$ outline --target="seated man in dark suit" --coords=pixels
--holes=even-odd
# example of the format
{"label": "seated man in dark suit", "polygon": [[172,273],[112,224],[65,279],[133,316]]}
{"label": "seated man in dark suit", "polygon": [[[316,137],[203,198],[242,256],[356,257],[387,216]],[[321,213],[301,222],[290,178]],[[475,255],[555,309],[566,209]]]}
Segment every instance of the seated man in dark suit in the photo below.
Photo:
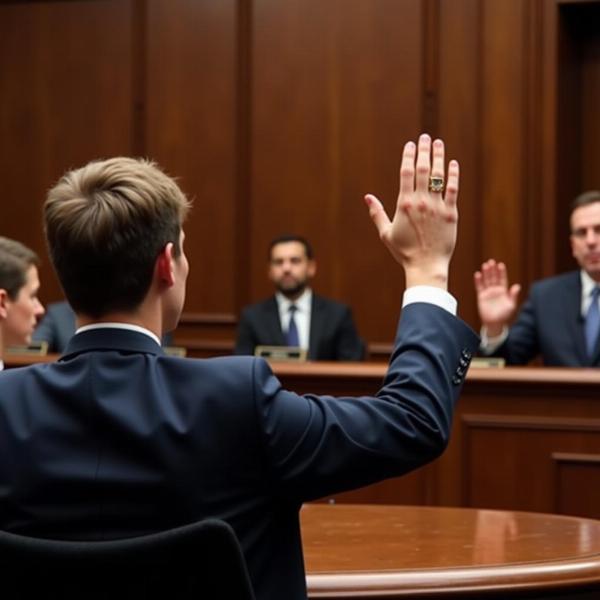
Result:
{"label": "seated man in dark suit", "polygon": [[600,191],[588,191],[576,197],[572,205],[570,220],[572,254],[579,265],[579,269],[535,282],[513,326],[508,326],[517,307],[517,300],[521,287],[518,283],[509,286],[506,266],[492,259],[483,264],[481,270],[475,273],[475,284],[482,327],[482,351],[484,355],[502,357],[511,365],[523,365],[540,356],[546,366],[591,367],[600,366]]}
{"label": "seated man in dark suit", "polygon": [[182,226],[189,204],[174,180],[147,161],[123,158],[94,162],[66,174],[50,191],[44,207],[45,229],[51,258],[69,302],[77,313],[79,328],[59,361],[2,372],[0,379],[0,528],[21,534],[68,539],[115,539],[161,530],[211,517],[223,519],[235,529],[246,559],[257,600],[305,600],[306,594],[298,513],[303,502],[406,473],[438,457],[448,443],[453,414],[472,352],[478,347],[478,336],[456,316],[456,301],[447,292],[449,263],[456,243],[458,163],[449,163],[447,190],[443,195],[444,147],[440,139],[433,143],[423,135],[418,144],[404,146],[400,191],[392,222],[375,196],[364,197],[381,239],[405,271],[407,288],[395,345],[385,379],[377,395],[357,398],[297,394],[283,389],[264,358],[230,357],[196,360],[167,356],[160,347],[160,334],[175,327],[184,303],[188,270]]}
{"label": "seated man in dark suit", "polygon": [[276,238],[269,244],[269,277],[277,289],[274,297],[245,308],[242,312],[239,322],[235,353],[253,355],[257,346],[291,346],[305,349],[309,360],[325,360],[358,361],[364,359],[364,345],[356,330],[350,309],[345,305],[314,294],[308,285],[316,272],[316,263],[311,245],[302,237],[289,235]]}
{"label": "seated man in dark suit", "polygon": [[5,349],[12,346],[23,346],[30,343],[32,334],[37,321],[44,313],[44,308],[38,298],[38,294],[40,285],[37,267],[39,263],[39,259],[35,253],[20,242],[4,237],[0,237],[0,369],[3,368],[3,357]]}
{"label": "seated man in dark suit", "polygon": [[62,353],[76,330],[76,317],[68,302],[63,301],[47,304],[45,317],[39,322],[33,333],[33,340],[48,343],[48,353]]}

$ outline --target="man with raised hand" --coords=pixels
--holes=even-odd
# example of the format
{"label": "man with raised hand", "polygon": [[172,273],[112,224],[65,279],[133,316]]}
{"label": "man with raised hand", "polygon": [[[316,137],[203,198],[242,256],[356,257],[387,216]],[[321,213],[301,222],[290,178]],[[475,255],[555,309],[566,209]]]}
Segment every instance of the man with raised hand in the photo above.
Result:
{"label": "man with raised hand", "polygon": [[510,285],[506,265],[493,259],[486,261],[474,275],[479,315],[482,323],[482,338],[481,353],[488,356],[502,357],[510,365],[523,365],[540,356],[545,366],[580,367],[600,367],[600,190],[590,190],[577,196],[571,205],[570,224],[570,237],[571,251],[579,269],[543,279],[533,283],[513,325],[508,327],[518,306],[519,283]]}
{"label": "man with raised hand", "polygon": [[306,599],[306,589],[298,513],[303,502],[404,474],[438,457],[448,443],[454,408],[478,336],[454,315],[456,303],[446,290],[457,228],[458,163],[450,162],[444,196],[444,146],[440,140],[433,142],[424,134],[416,147],[411,141],[404,148],[397,205],[391,221],[374,195],[364,197],[381,239],[406,272],[407,289],[394,349],[383,385],[375,395],[359,397],[303,396],[284,390],[265,360],[249,356],[196,360],[167,356],[161,351],[159,335],[173,328],[183,307],[188,269],[182,225],[189,204],[175,182],[150,162],[125,158],[94,162],[66,174],[49,193],[45,206],[45,228],[52,260],[69,302],[77,314],[79,328],[59,362],[5,372],[0,379],[0,528],[18,533],[66,539],[115,539],[161,530],[212,517],[227,520],[239,538],[258,600]]}

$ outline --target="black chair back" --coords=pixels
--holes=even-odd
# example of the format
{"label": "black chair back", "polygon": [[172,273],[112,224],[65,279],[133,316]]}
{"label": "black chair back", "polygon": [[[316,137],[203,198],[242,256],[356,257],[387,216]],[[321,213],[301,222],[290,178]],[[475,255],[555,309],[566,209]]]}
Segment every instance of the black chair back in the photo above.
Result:
{"label": "black chair back", "polygon": [[0,589],[3,597],[12,600],[121,600],[181,599],[208,600],[255,600],[244,558],[238,541],[231,527],[221,520],[209,519],[200,522],[165,531],[139,537],[110,541],[62,541],[34,538],[0,531]]}

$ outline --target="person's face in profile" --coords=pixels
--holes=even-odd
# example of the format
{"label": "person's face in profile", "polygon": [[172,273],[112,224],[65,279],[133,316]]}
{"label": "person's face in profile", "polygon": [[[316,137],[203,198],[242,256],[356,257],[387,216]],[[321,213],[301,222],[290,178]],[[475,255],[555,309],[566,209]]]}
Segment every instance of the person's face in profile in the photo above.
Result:
{"label": "person's face in profile", "polygon": [[303,243],[294,241],[277,244],[272,248],[269,265],[269,277],[277,289],[288,298],[293,299],[299,297],[315,274],[316,270],[315,261],[308,258]]}
{"label": "person's face in profile", "polygon": [[594,202],[594,203],[582,206],[574,210],[571,216],[571,234],[570,238],[573,257],[576,259],[581,268],[585,270],[594,281],[600,281],[600,202]]}
{"label": "person's face in profile", "polygon": [[4,322],[4,342],[6,346],[26,345],[30,343],[33,331],[40,317],[44,314],[45,310],[38,298],[40,284],[37,267],[31,265],[26,273],[26,281],[19,291],[15,299],[6,298],[6,318]]}

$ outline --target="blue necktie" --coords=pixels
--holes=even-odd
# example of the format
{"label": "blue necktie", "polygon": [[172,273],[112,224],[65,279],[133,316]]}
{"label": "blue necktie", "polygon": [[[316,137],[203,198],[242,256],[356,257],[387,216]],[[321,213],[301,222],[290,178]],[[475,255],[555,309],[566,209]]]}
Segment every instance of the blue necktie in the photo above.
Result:
{"label": "blue necktie", "polygon": [[598,304],[598,297],[600,293],[600,287],[595,287],[591,294],[591,303],[586,316],[585,325],[585,333],[587,353],[589,358],[592,358],[595,349],[599,331],[600,331],[600,312]]}
{"label": "blue necktie", "polygon": [[294,315],[298,307],[292,304],[289,309],[290,314],[290,318],[286,338],[286,342],[288,346],[295,347],[299,347],[299,338],[297,326],[295,320]]}

